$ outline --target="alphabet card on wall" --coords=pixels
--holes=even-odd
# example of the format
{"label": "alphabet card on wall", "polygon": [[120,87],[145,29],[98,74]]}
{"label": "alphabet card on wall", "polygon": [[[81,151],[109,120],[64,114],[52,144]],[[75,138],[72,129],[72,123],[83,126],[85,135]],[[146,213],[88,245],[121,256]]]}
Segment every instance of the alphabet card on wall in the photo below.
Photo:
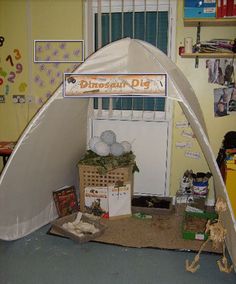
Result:
{"label": "alphabet card on wall", "polygon": [[128,217],[132,215],[131,212],[131,185],[130,183],[126,183],[122,185],[117,185],[113,184],[108,186],[108,193],[109,203],[108,201],[109,207],[109,218],[116,219],[114,218]]}

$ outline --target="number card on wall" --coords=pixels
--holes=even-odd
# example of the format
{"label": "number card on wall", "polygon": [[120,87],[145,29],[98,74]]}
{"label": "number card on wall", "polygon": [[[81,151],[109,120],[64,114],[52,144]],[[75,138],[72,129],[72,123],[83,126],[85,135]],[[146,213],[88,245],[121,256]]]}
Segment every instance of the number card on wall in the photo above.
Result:
{"label": "number card on wall", "polygon": [[121,186],[116,186],[115,184],[108,186],[108,195],[109,203],[108,201],[109,207],[109,218],[127,217],[132,215],[131,212],[131,184],[128,184],[128,183]]}
{"label": "number card on wall", "polygon": [[[11,93],[17,90],[18,92],[17,88],[24,77],[24,75],[22,78],[23,71],[24,71],[22,59],[22,53],[20,49],[18,48],[11,48],[6,50],[4,49],[1,50],[0,65],[0,93],[6,95],[8,95],[10,91]],[[24,90],[21,88],[20,92],[24,92],[26,88]]]}

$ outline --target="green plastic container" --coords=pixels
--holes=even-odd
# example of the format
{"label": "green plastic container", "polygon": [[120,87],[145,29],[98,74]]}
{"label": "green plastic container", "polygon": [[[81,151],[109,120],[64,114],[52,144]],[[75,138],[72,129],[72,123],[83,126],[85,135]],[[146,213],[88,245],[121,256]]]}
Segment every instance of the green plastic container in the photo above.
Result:
{"label": "green plastic container", "polygon": [[182,225],[182,235],[184,239],[193,240],[202,240],[200,241],[207,240],[207,239],[209,235],[205,233],[205,227],[204,230],[197,231],[195,232],[192,230],[185,229],[187,220],[190,216],[191,217],[198,219],[203,219],[207,222],[209,220],[214,220],[218,218],[218,217],[217,213],[213,212],[206,212],[202,213],[188,212],[185,211],[185,213]]}

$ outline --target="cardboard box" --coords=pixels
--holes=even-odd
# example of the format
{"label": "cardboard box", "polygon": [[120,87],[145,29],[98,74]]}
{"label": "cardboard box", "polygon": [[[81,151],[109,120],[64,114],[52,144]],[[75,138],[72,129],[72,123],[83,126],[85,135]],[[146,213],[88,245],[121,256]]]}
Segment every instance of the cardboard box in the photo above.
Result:
{"label": "cardboard box", "polygon": [[184,7],[216,7],[216,0],[201,0],[203,1],[195,0],[185,0],[184,3]]}
{"label": "cardboard box", "polygon": [[93,224],[99,231],[93,234],[88,233],[83,236],[80,237],[72,233],[64,228],[63,225],[64,224],[66,223],[75,221],[76,218],[78,213],[73,213],[73,214],[62,217],[58,219],[57,219],[50,224],[52,224],[52,228],[55,228],[56,232],[57,232],[63,236],[65,236],[79,243],[82,243],[90,241],[100,236],[104,233],[106,227],[98,222],[87,217],[83,214],[81,220],[88,223]]}
{"label": "cardboard box", "polygon": [[216,16],[216,2],[215,0],[207,1],[208,0],[203,1],[191,0],[185,0],[184,7],[184,18],[215,18]]}
{"label": "cardboard box", "polygon": [[214,7],[208,7],[204,8],[185,8],[184,11],[184,18],[215,18],[216,16],[216,8]]}
{"label": "cardboard box", "polygon": [[234,214],[235,218],[236,216],[236,160],[234,159],[232,160],[228,160],[227,159],[226,164],[225,181],[227,190],[231,204]]}
{"label": "cardboard box", "polygon": [[[170,214],[174,212],[174,208],[172,203],[172,199],[171,197],[167,197],[147,196],[134,196],[132,200],[132,212],[135,213],[142,212],[140,213],[151,214],[157,214]],[[154,197],[154,201],[156,200],[156,202],[155,202],[151,202]],[[154,204],[151,206],[150,202]]]}

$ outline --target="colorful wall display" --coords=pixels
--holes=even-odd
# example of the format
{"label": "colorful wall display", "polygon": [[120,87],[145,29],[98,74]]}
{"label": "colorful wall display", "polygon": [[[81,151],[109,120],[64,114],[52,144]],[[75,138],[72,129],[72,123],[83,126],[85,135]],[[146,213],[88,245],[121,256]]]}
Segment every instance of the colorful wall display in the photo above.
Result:
{"label": "colorful wall display", "polygon": [[[21,73],[22,74],[24,70],[24,68],[22,60],[22,53],[19,47],[13,47],[10,49],[5,48],[6,44],[6,39],[2,36],[0,36],[1,61],[0,62],[0,94],[3,95],[8,95],[13,87],[18,88],[20,92],[25,92],[26,90],[27,84],[19,81],[23,80],[22,79]],[[25,88],[22,88],[22,84],[24,84]]]}

